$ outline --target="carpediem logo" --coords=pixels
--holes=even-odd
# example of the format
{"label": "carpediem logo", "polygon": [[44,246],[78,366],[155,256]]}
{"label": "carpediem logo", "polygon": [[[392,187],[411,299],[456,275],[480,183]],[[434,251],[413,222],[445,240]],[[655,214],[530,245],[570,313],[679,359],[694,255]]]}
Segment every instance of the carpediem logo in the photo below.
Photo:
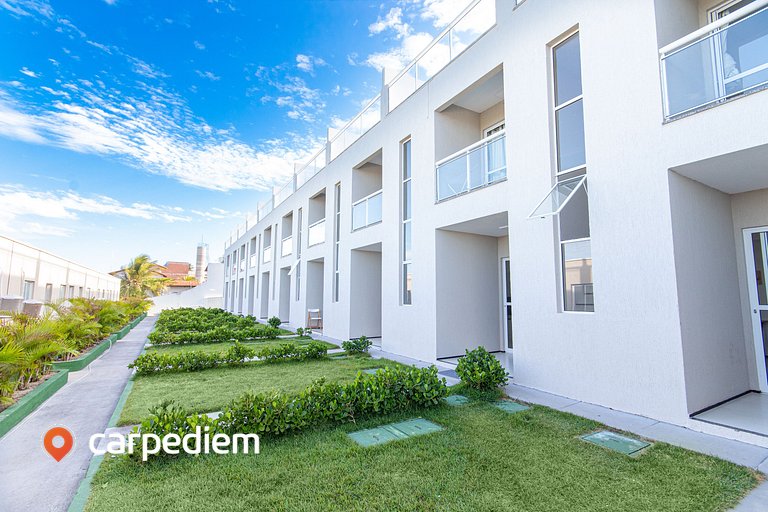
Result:
{"label": "carpediem logo", "polygon": [[247,454],[258,454],[260,450],[259,436],[255,434],[239,434],[230,435],[222,433],[211,434],[207,425],[204,429],[197,425],[195,431],[182,436],[174,433],[165,434],[161,437],[156,434],[148,433],[132,432],[126,435],[119,433],[95,434],[90,437],[89,447],[94,455],[103,455],[107,453],[117,455],[127,454],[132,455],[139,446],[142,460],[147,461],[150,456],[160,454],[177,455],[183,452],[190,455],[211,454],[223,455],[240,453]]}
{"label": "carpediem logo", "polygon": [[[170,433],[162,436],[152,433],[133,432],[126,434],[116,432],[95,434],[90,436],[88,447],[94,455],[112,454],[116,455],[133,454],[139,448],[142,460],[146,462],[150,456],[161,454],[177,455],[183,452],[190,455],[211,454],[223,455],[232,454],[260,454],[260,443],[258,434],[239,434],[230,435],[222,433],[211,434],[209,426],[202,428],[198,425],[194,431],[184,435]],[[45,434],[42,447],[57,461],[61,460],[73,449],[74,437],[69,430],[62,427],[54,427]]]}

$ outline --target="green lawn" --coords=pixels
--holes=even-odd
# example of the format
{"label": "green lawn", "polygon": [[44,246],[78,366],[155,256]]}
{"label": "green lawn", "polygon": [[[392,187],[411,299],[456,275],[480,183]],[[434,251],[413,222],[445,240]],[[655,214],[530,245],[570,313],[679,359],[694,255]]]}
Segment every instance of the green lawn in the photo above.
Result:
{"label": "green lawn", "polygon": [[[577,436],[601,428],[596,422],[539,406],[511,415],[478,401],[462,407],[441,406],[416,413],[393,415],[276,439],[261,439],[261,455],[183,457],[141,465],[122,458],[106,460],[94,479],[87,510],[91,512],[180,511],[204,508],[209,512],[240,511],[463,511],[472,512],[499,511],[603,511],[607,512],[666,511],[724,511],[731,507],[758,482],[754,472],[723,461],[658,442],[635,459],[581,441]],[[444,431],[370,448],[361,448],[349,440],[344,433],[419,415],[446,427]]]}
{"label": "green lawn", "polygon": [[136,424],[148,416],[148,409],[166,400],[173,400],[189,412],[210,412],[220,410],[232,400],[249,390],[256,392],[276,390],[298,393],[323,376],[330,382],[352,380],[359,370],[399,364],[391,361],[361,357],[334,360],[329,359],[271,364],[254,364],[242,367],[212,369],[196,372],[137,375],[119,420],[119,425]]}
{"label": "green lawn", "polygon": [[[196,344],[158,345],[147,348],[147,351],[155,351],[159,353],[175,353],[187,351],[203,351],[207,353],[214,352],[223,352],[235,344],[233,342],[226,342],[222,343]],[[293,338],[248,342],[241,343],[257,350],[267,347],[272,347],[287,343],[294,343],[300,345],[305,345],[313,341],[311,338],[301,337],[293,337]],[[331,343],[320,341],[315,341],[327,346],[328,349],[338,348],[338,346]]]}

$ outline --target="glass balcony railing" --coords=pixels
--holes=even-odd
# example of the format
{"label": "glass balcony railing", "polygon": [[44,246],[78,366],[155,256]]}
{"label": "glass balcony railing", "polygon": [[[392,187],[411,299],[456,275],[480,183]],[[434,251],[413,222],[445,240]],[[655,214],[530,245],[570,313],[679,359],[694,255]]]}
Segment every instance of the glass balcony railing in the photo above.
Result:
{"label": "glass balcony railing", "polygon": [[321,151],[316,154],[309,163],[304,166],[296,175],[296,188],[298,189],[319,172],[326,166],[326,149],[324,145]]}
{"label": "glass balcony railing", "polygon": [[250,257],[249,266],[251,267],[255,267],[257,264],[257,258],[256,254],[251,254]]}
{"label": "glass balcony railing", "polygon": [[325,242],[325,219],[321,219],[308,227],[308,246],[316,245]]}
{"label": "glass balcony railing", "polygon": [[496,24],[495,0],[477,0],[470,6],[423,51],[389,84],[389,111],[391,111],[409,97],[425,83],[489,30]]}
{"label": "glass balcony railing", "polygon": [[382,189],[376,192],[356,202],[352,206],[352,231],[364,228],[382,221]]}
{"label": "glass balcony railing", "polygon": [[292,236],[288,236],[282,240],[281,245],[281,256],[285,256],[290,255],[293,251],[293,241]]}
{"label": "glass balcony railing", "polygon": [[357,140],[366,132],[381,120],[381,99],[380,95],[375,98],[356,116],[339,131],[330,141],[330,156],[332,160],[334,159]]}
{"label": "glass balcony railing", "polygon": [[268,263],[272,261],[272,250],[271,246],[269,247],[265,247],[263,251],[263,263]]}
{"label": "glass balcony railing", "polygon": [[245,271],[246,265],[245,258],[241,259],[239,267],[240,267],[240,272]]}
{"label": "glass balcony railing", "polygon": [[295,189],[295,181],[296,180],[292,179],[281,188],[273,193],[273,201],[274,207],[276,207],[288,198],[294,193]]}
{"label": "glass balcony railing", "polygon": [[665,115],[667,119],[682,115],[710,105],[715,104],[768,85],[768,4],[763,1],[757,1],[711,24],[660,50],[664,90]]}
{"label": "glass balcony railing", "polygon": [[436,164],[437,201],[442,201],[506,179],[507,173],[506,169],[505,140],[505,132],[501,131],[470,146],[447,158],[442,160]]}

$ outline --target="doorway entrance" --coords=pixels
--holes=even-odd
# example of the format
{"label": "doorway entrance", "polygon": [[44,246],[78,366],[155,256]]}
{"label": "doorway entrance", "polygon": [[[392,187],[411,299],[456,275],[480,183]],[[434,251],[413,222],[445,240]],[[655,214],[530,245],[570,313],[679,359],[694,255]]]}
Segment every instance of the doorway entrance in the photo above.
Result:
{"label": "doorway entrance", "polygon": [[768,281],[768,227],[744,229],[744,239],[750,302],[750,311],[753,327],[753,333],[759,388],[761,392],[768,392]]}

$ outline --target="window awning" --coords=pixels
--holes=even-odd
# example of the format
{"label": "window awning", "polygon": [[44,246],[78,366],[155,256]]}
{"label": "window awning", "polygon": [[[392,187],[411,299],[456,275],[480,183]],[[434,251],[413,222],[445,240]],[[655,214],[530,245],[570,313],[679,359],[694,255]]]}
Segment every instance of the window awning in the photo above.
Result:
{"label": "window awning", "polygon": [[529,216],[528,218],[540,218],[548,216],[558,215],[566,205],[574,196],[579,189],[583,186],[586,192],[586,175],[581,175],[557,183]]}

